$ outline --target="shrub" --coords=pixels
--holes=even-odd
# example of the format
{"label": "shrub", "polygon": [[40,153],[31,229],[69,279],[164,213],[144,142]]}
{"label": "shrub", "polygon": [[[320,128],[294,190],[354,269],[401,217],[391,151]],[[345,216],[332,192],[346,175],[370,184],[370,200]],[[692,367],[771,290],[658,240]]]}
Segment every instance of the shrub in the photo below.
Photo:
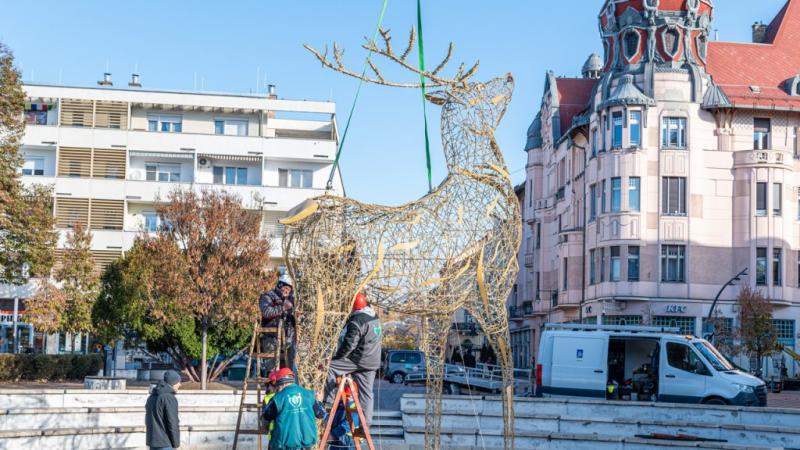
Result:
{"label": "shrub", "polygon": [[83,380],[84,376],[94,375],[99,371],[102,365],[102,359],[99,354],[81,355],[54,355],[32,354],[1,354],[0,359],[0,382],[31,381],[46,381]]}

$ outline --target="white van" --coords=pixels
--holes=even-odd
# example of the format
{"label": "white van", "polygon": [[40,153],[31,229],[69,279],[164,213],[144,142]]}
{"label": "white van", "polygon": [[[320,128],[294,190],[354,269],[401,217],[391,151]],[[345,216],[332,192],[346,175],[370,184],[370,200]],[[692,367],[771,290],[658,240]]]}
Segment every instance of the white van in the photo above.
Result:
{"label": "white van", "polygon": [[624,399],[681,403],[723,404],[749,406],[767,406],[766,386],[762,380],[738,370],[711,344],[704,339],[678,334],[678,328],[568,324],[547,324],[541,336],[537,369],[537,393],[546,396],[564,396]]}

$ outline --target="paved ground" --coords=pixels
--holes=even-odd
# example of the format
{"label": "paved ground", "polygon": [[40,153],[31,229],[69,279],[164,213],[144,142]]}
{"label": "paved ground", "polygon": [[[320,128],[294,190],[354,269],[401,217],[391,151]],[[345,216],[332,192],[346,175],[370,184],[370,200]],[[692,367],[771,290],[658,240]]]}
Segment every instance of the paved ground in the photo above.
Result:
{"label": "paved ground", "polygon": [[772,407],[793,408],[800,408],[800,391],[784,391],[778,394],[772,393],[768,393],[768,406]]}
{"label": "paved ground", "polygon": [[407,386],[400,384],[392,384],[385,380],[376,380],[374,392],[375,410],[400,411],[400,399],[404,393],[424,393],[425,389],[424,385],[417,385]]}

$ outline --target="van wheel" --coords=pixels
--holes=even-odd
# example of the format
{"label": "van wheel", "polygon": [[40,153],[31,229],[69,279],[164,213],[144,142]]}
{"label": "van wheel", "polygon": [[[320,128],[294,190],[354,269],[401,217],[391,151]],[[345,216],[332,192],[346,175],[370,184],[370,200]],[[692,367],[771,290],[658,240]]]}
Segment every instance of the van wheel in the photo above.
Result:
{"label": "van wheel", "polygon": [[728,405],[728,404],[724,399],[717,397],[712,397],[704,400],[702,403],[708,405]]}
{"label": "van wheel", "polygon": [[395,384],[401,384],[404,382],[405,378],[404,374],[401,372],[396,372],[392,375],[391,380],[391,382]]}

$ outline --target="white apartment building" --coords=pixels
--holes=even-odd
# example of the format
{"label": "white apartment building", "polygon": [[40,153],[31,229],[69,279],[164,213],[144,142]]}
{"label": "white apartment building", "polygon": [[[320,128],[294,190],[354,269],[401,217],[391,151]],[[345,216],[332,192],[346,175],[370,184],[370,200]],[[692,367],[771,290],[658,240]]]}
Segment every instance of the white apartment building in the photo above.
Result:
{"label": "white apartment building", "polygon": [[[157,231],[159,222],[154,205],[175,189],[211,189],[229,191],[239,196],[246,208],[262,212],[263,232],[272,238],[271,259],[275,267],[282,268],[282,228],[277,222],[288,210],[308,198],[324,194],[338,144],[334,103],[277,99],[271,86],[272,95],[255,95],[160,91],[142,88],[136,75],[125,89],[110,85],[110,74],[95,88],[28,84],[24,86],[27,97],[25,112],[27,126],[21,151],[23,182],[54,185],[54,213],[62,247],[69,229],[77,222],[87,224],[93,236],[92,253],[100,270],[131,247],[137,234]],[[0,286],[0,351],[11,351],[14,303],[21,312],[18,335],[21,348],[43,349],[45,337],[24,323],[24,302],[14,301],[30,296],[30,286]],[[48,344],[47,352],[69,351],[72,344],[62,337],[58,346]],[[342,181],[337,170],[332,191],[343,195]]]}
{"label": "white apartment building", "polygon": [[[755,23],[752,42],[736,43],[710,40],[715,5],[709,0],[604,0],[597,16],[604,56],[593,55],[585,62],[582,78],[558,77],[548,72],[542,102],[528,131],[523,271],[510,324],[515,354],[536,353],[540,327],[547,322],[575,322],[679,327],[684,333],[700,335],[716,295],[721,291],[716,308],[729,328],[738,321],[736,299],[743,284],[760,289],[773,305],[773,329],[780,344],[796,349],[800,316],[800,117],[800,0],[788,0],[770,24]],[[792,376],[800,367],[786,355],[778,355],[767,363],[765,376],[776,376],[784,363]],[[731,286],[726,284],[744,268],[749,272]]]}

